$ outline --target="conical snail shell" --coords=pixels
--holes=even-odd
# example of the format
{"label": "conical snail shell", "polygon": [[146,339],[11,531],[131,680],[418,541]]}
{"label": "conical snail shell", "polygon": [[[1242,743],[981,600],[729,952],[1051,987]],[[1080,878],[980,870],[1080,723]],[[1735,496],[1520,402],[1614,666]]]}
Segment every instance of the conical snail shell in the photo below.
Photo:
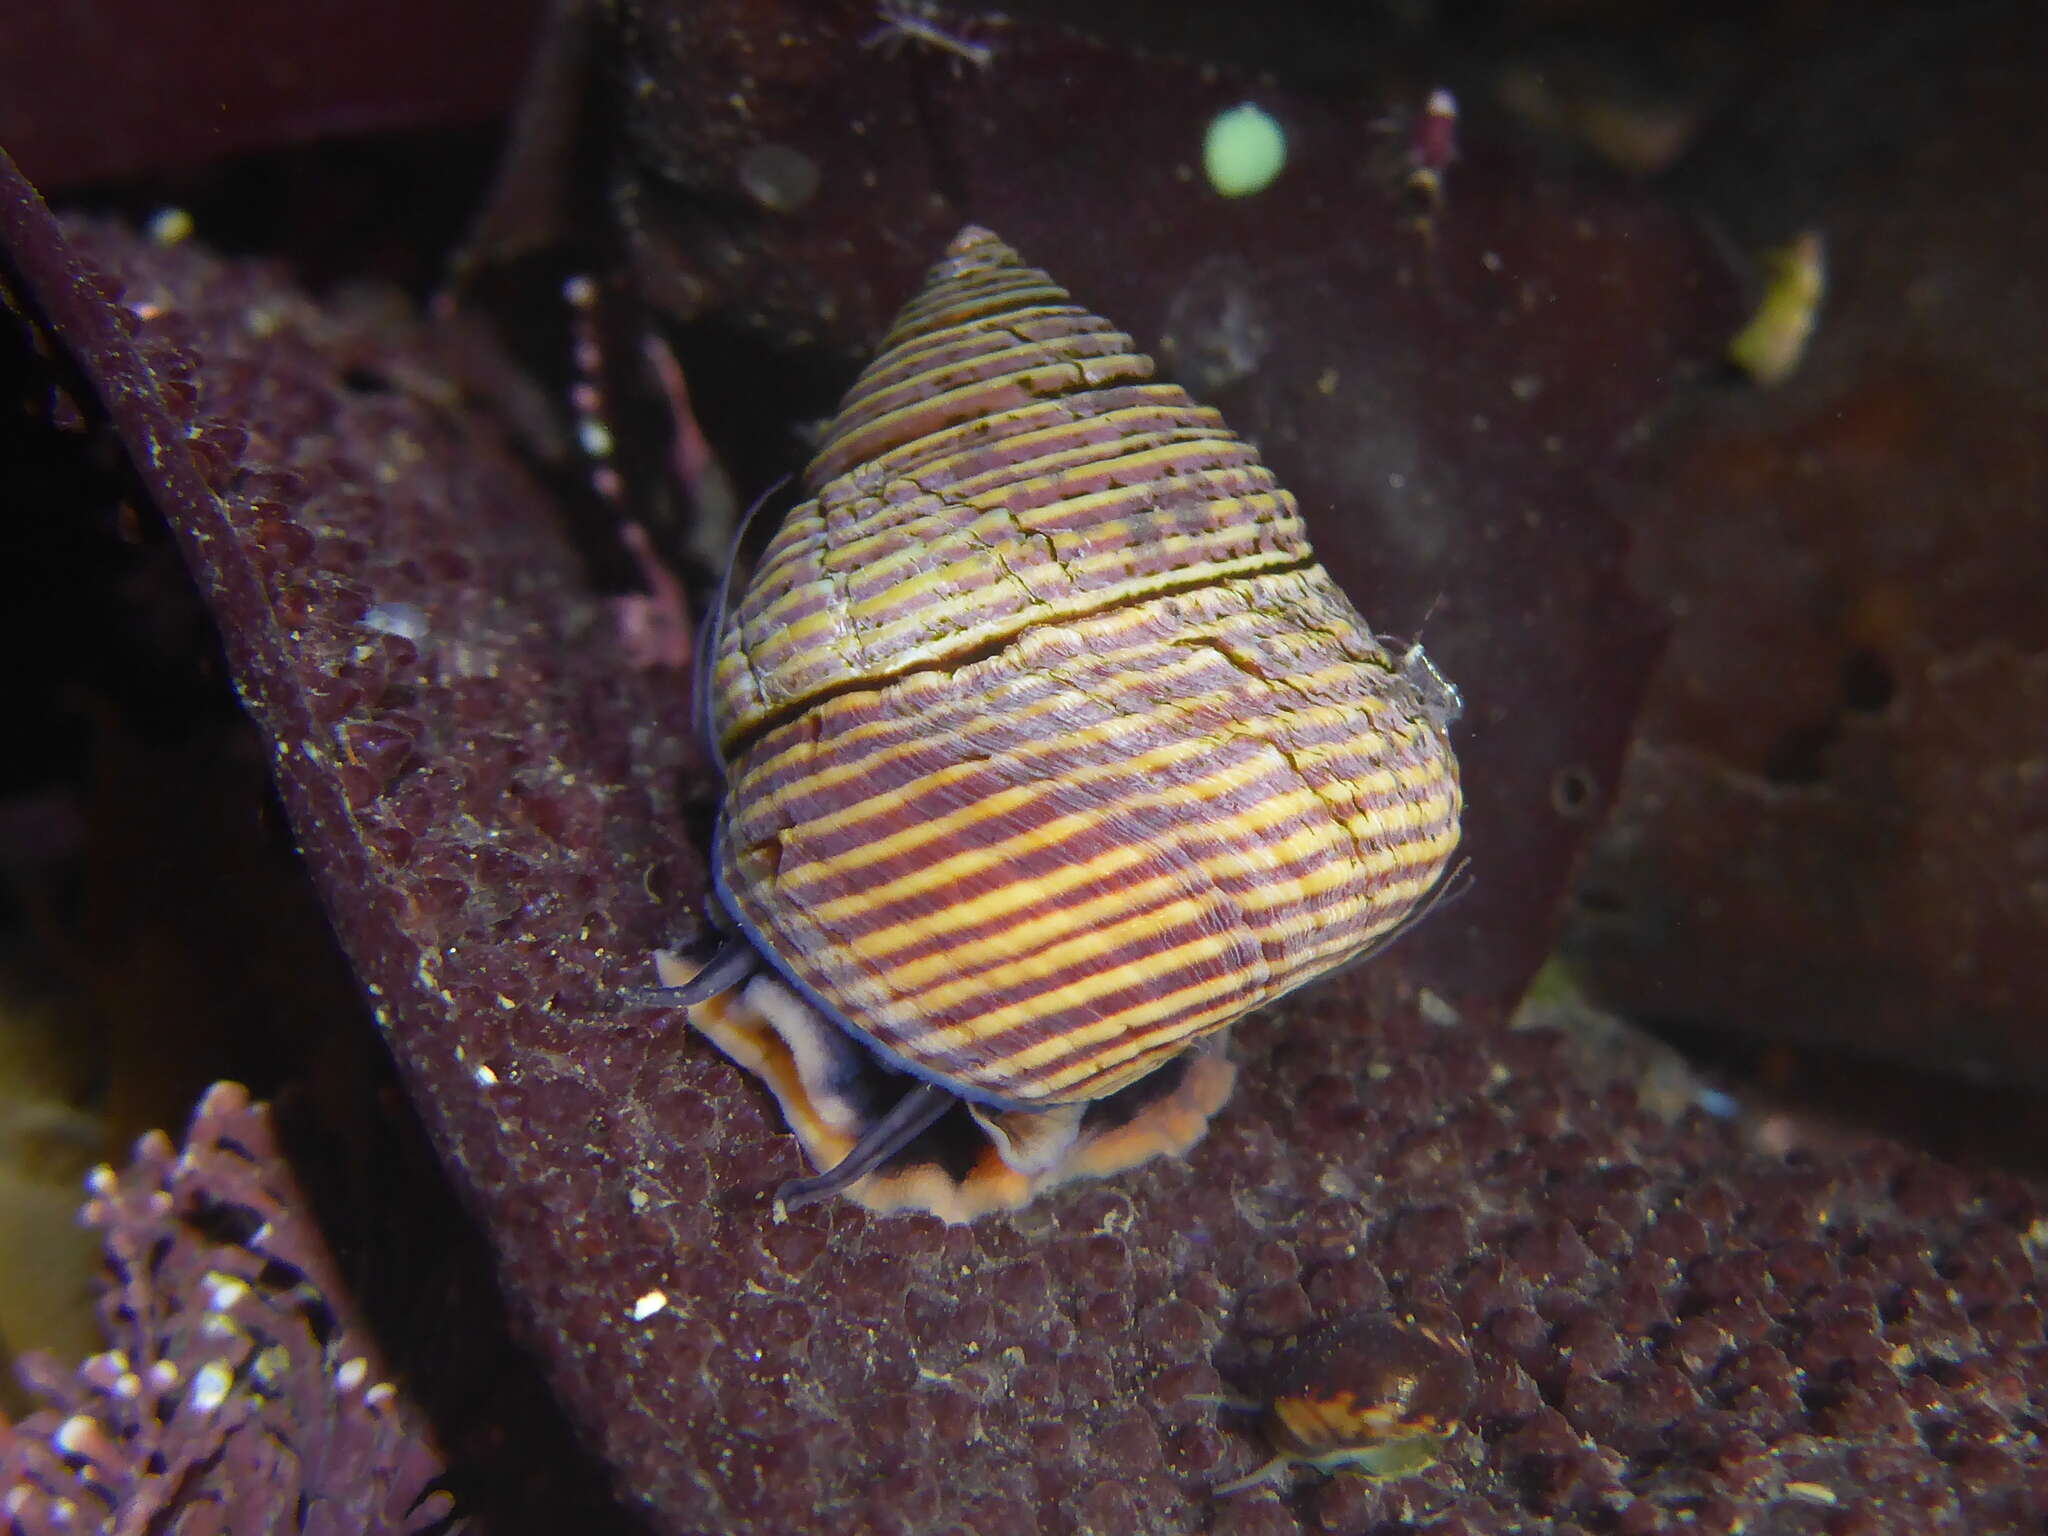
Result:
{"label": "conical snail shell", "polygon": [[1426,701],[1311,554],[1294,500],[1214,411],[1152,377],[1152,361],[985,229],[959,234],[844,401],[806,475],[812,497],[789,514],[721,633],[713,683],[713,725],[730,767],[716,872],[721,901],[766,957],[823,1011],[895,1066],[977,1102],[1025,1109],[1096,1100],[1130,1084],[1200,1038],[1355,955],[1401,923],[1437,882],[1458,839],[1461,790],[1442,711]]}

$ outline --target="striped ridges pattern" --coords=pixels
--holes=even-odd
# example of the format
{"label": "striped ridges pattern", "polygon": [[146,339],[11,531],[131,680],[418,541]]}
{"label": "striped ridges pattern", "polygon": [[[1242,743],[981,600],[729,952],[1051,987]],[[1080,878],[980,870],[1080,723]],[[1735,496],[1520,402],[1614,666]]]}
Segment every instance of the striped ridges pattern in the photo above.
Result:
{"label": "striped ridges pattern", "polygon": [[730,765],[720,881],[725,900],[764,949],[845,1024],[900,1062],[975,1099],[1026,1106],[1095,1100],[1136,1079],[1191,1042],[1358,952],[1397,925],[1435,884],[1457,840],[1460,787],[1441,723],[1313,558],[1294,501],[1214,412],[1152,378],[1152,361],[985,230],[964,231],[841,406],[806,477],[813,495],[785,520],[719,637],[713,717]]}
{"label": "striped ridges pattern", "polygon": [[1135,1080],[1188,1043],[1346,959],[1397,924],[1434,885],[1457,840],[1460,793],[1449,748],[1334,583],[1313,566],[1137,600],[1063,623],[1032,626],[994,655],[831,697],[762,735],[733,767],[723,882],[740,915],[792,972],[884,1052],[974,1097],[1026,1105],[1095,1099]]}
{"label": "striped ridges pattern", "polygon": [[1295,503],[1245,443],[1177,386],[1149,383],[1153,362],[985,230],[964,233],[847,396],[806,476],[815,493],[784,520],[724,632],[714,678],[715,728],[727,749],[814,699],[986,652],[1033,624],[1227,577],[1298,567],[1313,560]]}

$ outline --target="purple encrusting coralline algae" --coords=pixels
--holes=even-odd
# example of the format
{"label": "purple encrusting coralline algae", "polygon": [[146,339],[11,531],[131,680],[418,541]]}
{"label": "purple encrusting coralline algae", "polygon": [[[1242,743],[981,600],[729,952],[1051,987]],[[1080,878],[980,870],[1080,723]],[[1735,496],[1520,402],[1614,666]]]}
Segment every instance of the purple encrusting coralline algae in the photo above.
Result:
{"label": "purple encrusting coralline algae", "polygon": [[[689,756],[682,680],[626,668],[543,498],[439,367],[429,340],[367,309],[314,304],[269,269],[151,245],[103,224],[16,219],[8,237],[54,327],[81,354],[136,463],[181,537],[274,763],[303,850],[441,1157],[471,1197],[558,1394],[656,1530],[686,1535],[815,1530],[1010,1533],[1550,1532],[2036,1532],[2048,1507],[2048,1350],[2041,1337],[2048,1198],[2021,1179],[1964,1170],[1875,1138],[1801,1158],[1761,1157],[1708,1115],[1650,1116],[1626,1074],[1589,1087],[1554,1033],[1506,1030],[1494,1006],[1420,1009],[1399,953],[1239,1027],[1240,1091],[1193,1153],[963,1228],[827,1204],[772,1223],[768,1193],[801,1168],[765,1097],[665,1012],[620,1002],[693,912],[701,871],[676,801]],[[1439,1460],[1411,1478],[1309,1474],[1219,1497],[1215,1490],[1266,1459],[1254,1427],[1216,1401],[1253,1392],[1284,1342],[1374,1311],[1455,1318],[1476,1388]]]}
{"label": "purple encrusting coralline algae", "polygon": [[48,1405],[0,1431],[0,1528],[22,1536],[153,1531],[248,1536],[267,1531],[415,1533],[452,1530],[450,1497],[435,1488],[443,1463],[356,1323],[303,1195],[277,1149],[268,1111],[225,1082],[205,1094],[180,1151],[159,1131],[141,1138],[126,1169],[96,1169],[82,1219],[105,1234],[106,1283],[99,1309],[109,1346],[69,1373],[49,1357],[30,1355],[21,1364],[25,1383]]}

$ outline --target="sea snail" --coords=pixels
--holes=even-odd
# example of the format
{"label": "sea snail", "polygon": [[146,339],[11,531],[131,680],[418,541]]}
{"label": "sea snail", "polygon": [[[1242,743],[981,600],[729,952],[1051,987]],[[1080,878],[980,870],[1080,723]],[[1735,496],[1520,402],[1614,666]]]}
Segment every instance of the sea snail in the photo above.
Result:
{"label": "sea snail", "polygon": [[1476,1371],[1464,1342],[1450,1323],[1374,1313],[1305,1334],[1277,1355],[1266,1370],[1263,1402],[1224,1401],[1231,1406],[1261,1410],[1274,1457],[1252,1473],[1216,1488],[1218,1494],[1232,1493],[1283,1477],[1288,1466],[1305,1465],[1330,1473],[1345,1467],[1374,1480],[1391,1480],[1424,1471],[1440,1460],[1468,1414],[1476,1391]]}
{"label": "sea snail", "polygon": [[[784,1187],[785,1209],[845,1189],[876,1209],[917,1204],[954,1220],[1023,1200],[1056,1179],[1109,1171],[1194,1141],[1229,1089],[1230,1068],[1198,1041],[1389,936],[1431,895],[1458,840],[1462,794],[1447,731],[1457,695],[1418,651],[1388,652],[1311,554],[1294,500],[1213,410],[1152,377],[1152,360],[985,229],[964,229],[840,405],[804,478],[807,490],[716,627],[709,724],[727,779],[714,852],[715,895],[734,932],[682,991],[694,1023],[772,1085],[822,1174]],[[931,1176],[910,1193],[884,1189],[889,1173],[916,1164]],[[981,1170],[998,1176],[994,1194],[958,1194]]]}

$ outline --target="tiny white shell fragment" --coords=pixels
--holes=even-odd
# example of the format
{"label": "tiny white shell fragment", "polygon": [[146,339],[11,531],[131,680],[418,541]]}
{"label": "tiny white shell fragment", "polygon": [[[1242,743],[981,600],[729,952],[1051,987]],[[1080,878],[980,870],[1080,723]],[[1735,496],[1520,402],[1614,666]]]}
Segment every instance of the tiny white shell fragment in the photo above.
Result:
{"label": "tiny white shell fragment", "polygon": [[668,1299],[663,1291],[655,1288],[636,1299],[631,1309],[631,1318],[637,1322],[645,1321],[667,1308]]}

